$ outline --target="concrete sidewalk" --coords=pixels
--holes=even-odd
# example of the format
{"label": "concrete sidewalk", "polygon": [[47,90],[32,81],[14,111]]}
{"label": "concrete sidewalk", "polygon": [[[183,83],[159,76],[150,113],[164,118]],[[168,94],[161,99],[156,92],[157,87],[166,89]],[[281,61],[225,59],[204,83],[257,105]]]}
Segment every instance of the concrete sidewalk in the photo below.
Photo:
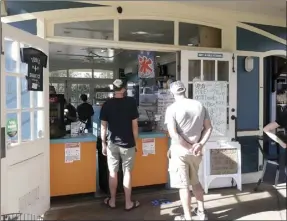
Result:
{"label": "concrete sidewalk", "polygon": [[[266,184],[262,184],[259,192],[253,192],[254,185],[244,185],[242,193],[234,188],[211,190],[209,194],[205,197],[205,204],[208,214],[210,220],[286,220],[286,184],[284,183],[275,188],[271,185]],[[176,215],[182,214],[182,209],[180,205],[178,193],[173,190],[163,190],[147,194],[147,193],[134,194],[134,199],[141,201],[141,207],[129,212],[123,211],[124,205],[123,198],[119,197],[117,204],[117,209],[112,210],[106,207],[103,203],[103,199],[99,199],[62,205],[58,205],[52,208],[46,215],[45,219],[50,220],[173,220]],[[153,206],[151,202],[156,199],[167,199],[171,203],[158,206]],[[196,205],[193,198],[192,206]]]}

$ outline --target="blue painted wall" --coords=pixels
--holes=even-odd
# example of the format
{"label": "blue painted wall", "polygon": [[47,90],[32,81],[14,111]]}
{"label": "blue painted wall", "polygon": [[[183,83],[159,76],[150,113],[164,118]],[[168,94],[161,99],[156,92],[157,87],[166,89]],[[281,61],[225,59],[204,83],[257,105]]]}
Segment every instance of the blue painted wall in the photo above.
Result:
{"label": "blue painted wall", "polygon": [[246,72],[244,67],[245,61],[246,56],[238,56],[237,59],[237,111],[238,123],[237,127],[238,131],[255,130],[259,130],[259,58],[254,56],[254,69],[250,72]]}
{"label": "blue painted wall", "polygon": [[93,4],[77,2],[75,1],[46,1],[42,0],[34,1],[28,1],[20,0],[16,1],[12,0],[6,0],[6,4],[7,10],[8,15],[14,15],[26,13],[30,13],[37,12],[55,10],[65,9],[76,8],[90,7],[94,7],[103,6],[101,5]]}
{"label": "blue painted wall", "polygon": [[249,25],[265,31],[270,33],[274,35],[283,39],[287,39],[287,34],[286,27],[282,27],[266,25],[250,23],[244,23]]}
{"label": "blue painted wall", "polygon": [[37,23],[36,19],[31,19],[33,20],[29,20],[17,22],[15,22],[10,23],[8,24],[14,27],[30,33],[34,35],[37,35]]}
{"label": "blue painted wall", "polygon": [[258,160],[259,150],[258,146],[257,137],[255,136],[247,136],[243,137],[239,137],[238,140],[241,145],[241,159],[242,169],[242,173],[257,172],[258,170]]}
{"label": "blue painted wall", "polygon": [[264,52],[271,50],[286,50],[286,45],[280,43],[272,40],[266,37],[250,31],[242,28],[237,28],[237,50],[249,51]]}
{"label": "blue painted wall", "polygon": [[[245,56],[239,56],[237,59],[237,100],[238,131],[259,130],[259,57],[254,57],[254,69],[251,73],[244,70],[244,62]],[[258,34],[238,27],[237,30],[237,50],[247,51],[264,52],[272,50],[286,50],[286,45],[281,44],[266,37]],[[238,140],[242,147],[242,172],[245,173],[258,171],[258,144],[255,137],[249,136],[239,137]],[[286,39],[286,29],[278,27],[265,25],[249,24],[275,35]]]}

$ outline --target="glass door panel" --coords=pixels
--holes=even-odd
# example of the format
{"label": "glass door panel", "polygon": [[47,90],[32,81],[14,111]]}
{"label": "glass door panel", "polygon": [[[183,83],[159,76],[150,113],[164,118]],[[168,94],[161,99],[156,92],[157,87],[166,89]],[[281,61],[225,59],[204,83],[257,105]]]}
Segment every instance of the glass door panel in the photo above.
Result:
{"label": "glass door panel", "polygon": [[201,78],[205,81],[215,81],[215,60],[203,60],[203,78]]}

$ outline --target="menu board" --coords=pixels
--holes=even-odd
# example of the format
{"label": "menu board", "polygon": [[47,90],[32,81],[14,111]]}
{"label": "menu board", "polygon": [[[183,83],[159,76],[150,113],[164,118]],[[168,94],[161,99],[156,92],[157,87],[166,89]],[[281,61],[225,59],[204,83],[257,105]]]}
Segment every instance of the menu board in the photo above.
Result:
{"label": "menu board", "polygon": [[193,87],[193,99],[200,101],[208,111],[210,116],[213,128],[212,136],[226,136],[227,128],[227,82],[222,81],[200,81],[198,82],[194,82]]}
{"label": "menu board", "polygon": [[161,116],[160,119],[157,124],[157,129],[163,131],[167,131],[167,127],[164,122],[165,120],[165,115],[167,107],[173,103],[174,102],[174,98],[173,96],[168,89],[162,89],[158,91],[157,110],[157,115],[159,115]]}
{"label": "menu board", "polygon": [[238,149],[232,148],[220,148],[218,149],[211,149],[210,152],[210,175],[219,175],[234,174],[238,173]]}

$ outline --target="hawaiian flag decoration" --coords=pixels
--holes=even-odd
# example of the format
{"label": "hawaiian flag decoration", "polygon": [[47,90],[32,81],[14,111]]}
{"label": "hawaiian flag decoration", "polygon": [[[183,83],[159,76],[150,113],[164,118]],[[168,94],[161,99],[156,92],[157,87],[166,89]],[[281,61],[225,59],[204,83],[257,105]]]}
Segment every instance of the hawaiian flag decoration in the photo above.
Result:
{"label": "hawaiian flag decoration", "polygon": [[155,65],[154,53],[152,52],[145,51],[141,51],[138,55],[138,77],[141,78],[154,78],[155,76]]}

